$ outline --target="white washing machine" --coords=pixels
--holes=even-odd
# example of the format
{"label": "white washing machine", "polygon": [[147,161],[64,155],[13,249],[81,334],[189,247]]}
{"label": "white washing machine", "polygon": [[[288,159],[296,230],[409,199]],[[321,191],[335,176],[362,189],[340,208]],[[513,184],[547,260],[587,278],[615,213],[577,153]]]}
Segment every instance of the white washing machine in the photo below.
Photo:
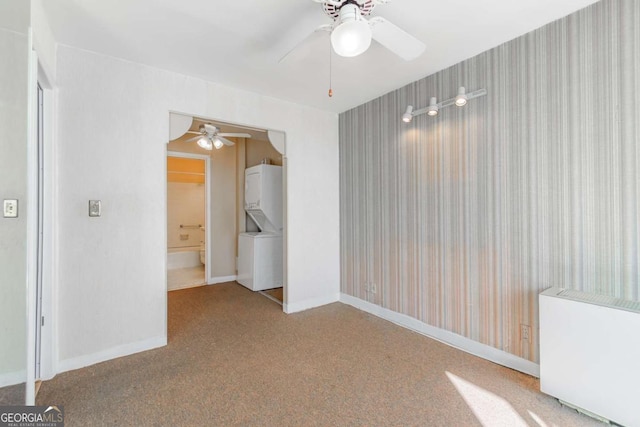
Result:
{"label": "white washing machine", "polygon": [[237,282],[251,290],[256,291],[275,288],[283,286],[283,242],[281,234],[277,234],[252,232],[239,234],[238,259],[238,269]]}

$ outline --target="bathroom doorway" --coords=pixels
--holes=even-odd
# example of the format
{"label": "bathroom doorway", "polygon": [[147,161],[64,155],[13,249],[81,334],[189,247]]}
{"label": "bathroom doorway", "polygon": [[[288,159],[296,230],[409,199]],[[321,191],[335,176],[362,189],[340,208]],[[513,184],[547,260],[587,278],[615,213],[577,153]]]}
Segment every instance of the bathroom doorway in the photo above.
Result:
{"label": "bathroom doorway", "polygon": [[209,199],[208,195],[209,161],[209,156],[190,153],[167,151],[167,287],[169,291],[207,285],[207,243],[206,234]]}

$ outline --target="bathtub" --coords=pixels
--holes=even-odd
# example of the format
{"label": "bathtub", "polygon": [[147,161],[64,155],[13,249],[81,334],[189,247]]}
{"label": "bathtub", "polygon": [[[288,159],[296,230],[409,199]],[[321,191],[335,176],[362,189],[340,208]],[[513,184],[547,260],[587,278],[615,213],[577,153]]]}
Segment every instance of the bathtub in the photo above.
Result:
{"label": "bathtub", "polygon": [[167,270],[175,269],[197,267],[201,266],[200,257],[200,246],[189,246],[191,247],[171,248],[168,249],[167,258]]}

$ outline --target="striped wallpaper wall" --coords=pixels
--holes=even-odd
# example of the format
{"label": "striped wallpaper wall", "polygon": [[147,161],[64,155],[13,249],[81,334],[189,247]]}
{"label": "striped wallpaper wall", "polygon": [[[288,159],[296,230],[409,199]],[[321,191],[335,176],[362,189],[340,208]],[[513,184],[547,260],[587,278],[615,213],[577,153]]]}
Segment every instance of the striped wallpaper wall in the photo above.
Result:
{"label": "striped wallpaper wall", "polygon": [[[607,0],[340,115],[341,231],[342,292],[538,363],[538,292],[550,286],[573,288],[637,300],[640,292],[640,146],[640,38],[640,0]],[[425,108],[431,95],[443,99],[455,96],[459,85],[471,90],[486,88],[489,95],[470,101],[465,108],[447,107],[435,119],[423,114],[407,125],[399,119],[408,104]],[[521,340],[521,323],[532,327],[531,343]],[[364,287],[375,283],[375,294]]]}

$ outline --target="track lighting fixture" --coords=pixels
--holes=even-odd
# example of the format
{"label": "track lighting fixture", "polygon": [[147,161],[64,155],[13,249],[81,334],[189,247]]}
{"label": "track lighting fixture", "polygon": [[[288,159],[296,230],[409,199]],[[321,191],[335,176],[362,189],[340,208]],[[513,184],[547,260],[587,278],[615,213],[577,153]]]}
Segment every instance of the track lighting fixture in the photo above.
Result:
{"label": "track lighting fixture", "polygon": [[409,105],[406,110],[402,117],[402,120],[407,123],[411,122],[413,115],[412,117],[413,106]]}
{"label": "track lighting fixture", "polygon": [[465,106],[469,100],[483,96],[487,94],[486,89],[481,89],[468,93],[466,93],[465,87],[459,87],[457,96],[438,103],[436,97],[431,97],[430,102],[428,107],[413,111],[413,106],[409,105],[406,110],[406,111],[402,116],[402,120],[406,123],[411,122],[413,117],[426,113],[430,116],[434,116],[438,115],[440,109],[453,105],[461,107]]}
{"label": "track lighting fixture", "polygon": [[430,116],[435,116],[438,114],[439,108],[436,97],[432,97],[430,100],[429,106],[427,108],[427,114]]}
{"label": "track lighting fixture", "polygon": [[466,105],[468,99],[466,94],[465,93],[465,88],[461,86],[458,90],[458,94],[455,99],[455,105],[459,107]]}

